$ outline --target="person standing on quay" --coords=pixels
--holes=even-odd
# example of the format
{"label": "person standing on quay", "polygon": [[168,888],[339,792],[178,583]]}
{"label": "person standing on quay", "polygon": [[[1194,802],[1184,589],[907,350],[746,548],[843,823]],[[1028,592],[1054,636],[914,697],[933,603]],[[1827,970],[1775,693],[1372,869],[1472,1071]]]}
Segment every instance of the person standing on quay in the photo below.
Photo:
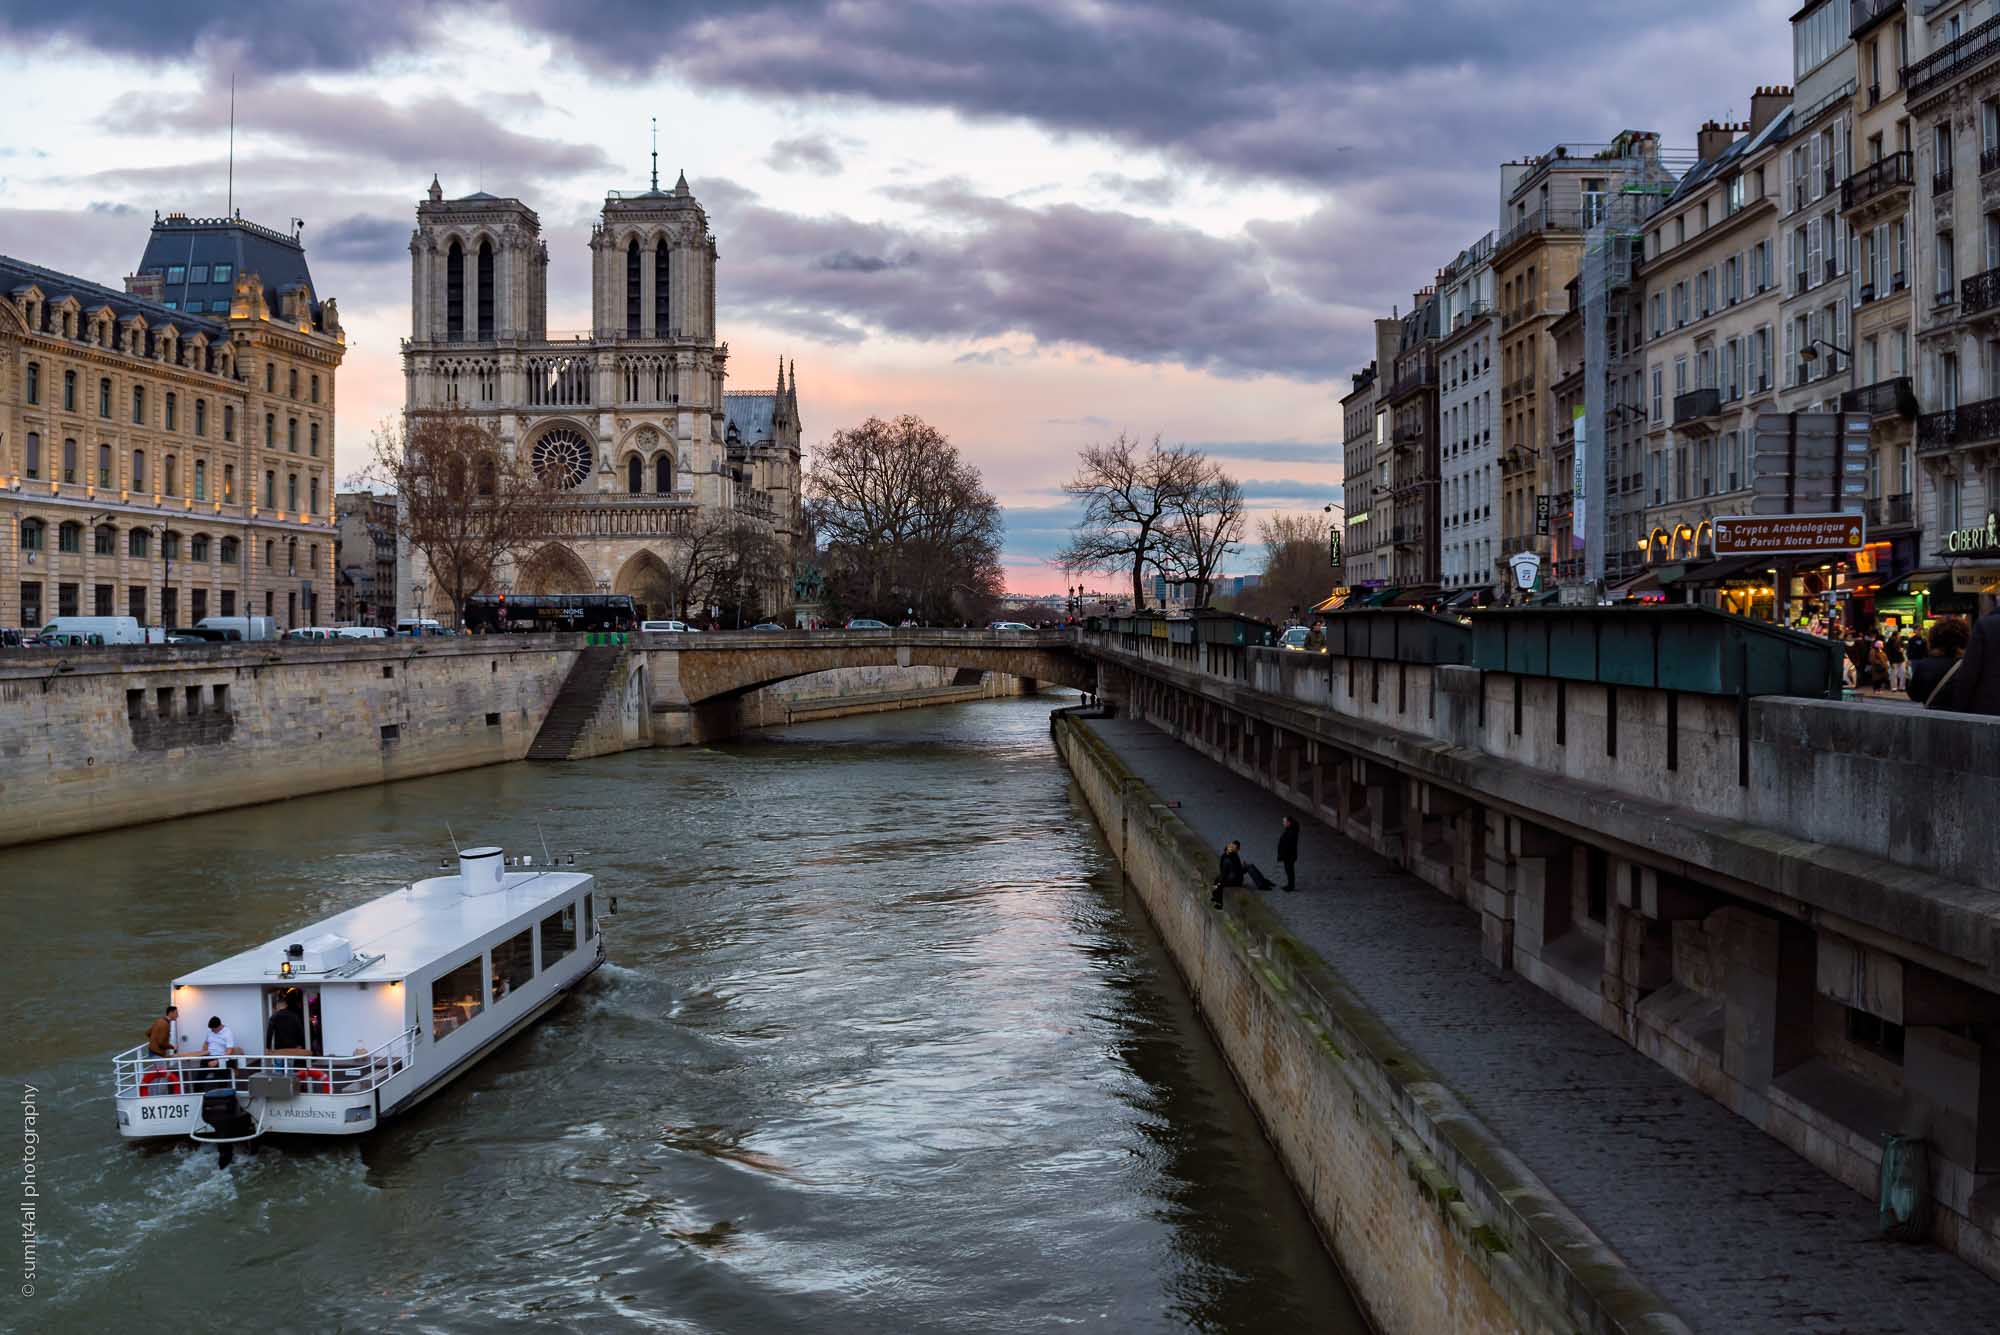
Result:
{"label": "person standing on quay", "polygon": [[1285,892],[1295,891],[1295,866],[1298,856],[1299,827],[1295,819],[1288,814],[1284,817],[1281,833],[1278,840],[1277,857],[1284,870],[1285,880],[1283,888]]}
{"label": "person standing on quay", "polygon": [[1950,707],[1962,712],[1985,715],[2000,715],[2000,607],[1977,620],[1971,631],[1969,645],[1961,662]]}

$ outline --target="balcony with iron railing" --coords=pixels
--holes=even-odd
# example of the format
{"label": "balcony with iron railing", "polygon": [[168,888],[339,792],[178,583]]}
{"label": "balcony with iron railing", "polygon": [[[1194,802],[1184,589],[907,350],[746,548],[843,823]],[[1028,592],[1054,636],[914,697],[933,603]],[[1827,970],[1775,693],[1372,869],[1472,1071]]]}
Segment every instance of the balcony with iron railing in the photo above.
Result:
{"label": "balcony with iron railing", "polygon": [[1851,0],[1850,11],[1850,36],[1857,39],[1892,15],[1903,10],[1905,0]]}
{"label": "balcony with iron railing", "polygon": [[1955,408],[1919,416],[1917,423],[1917,443],[1919,455],[1937,453],[1973,444],[2000,440],[2000,398],[1990,398],[1960,405]]}
{"label": "balcony with iron railing", "polygon": [[1907,100],[1913,101],[1936,91],[2000,55],[2000,17],[1994,17],[1967,30],[1957,38],[1917,61],[1902,68],[1901,78]]}
{"label": "balcony with iron railing", "polygon": [[1711,387],[1700,388],[1677,395],[1674,400],[1674,425],[1678,427],[1718,415],[1721,410],[1720,389]]}
{"label": "balcony with iron railing", "polygon": [[1426,360],[1423,364],[1400,368],[1391,386],[1388,398],[1392,400],[1400,398],[1424,388],[1434,388],[1437,383],[1437,368],[1434,362]]}
{"label": "balcony with iron railing", "polygon": [[1582,210],[1543,208],[1531,210],[1500,236],[1495,245],[1494,252],[1496,256],[1517,243],[1543,233],[1579,233],[1585,230],[1585,219]]}
{"label": "balcony with iron railing", "polygon": [[1841,412],[1864,413],[1877,417],[1889,416],[1899,413],[1914,417],[1917,413],[1911,377],[1895,377],[1843,392],[1841,399]]}
{"label": "balcony with iron railing", "polygon": [[1910,525],[1912,521],[1912,497],[1908,493],[1886,497],[1868,498],[1865,503],[1865,513],[1869,530]]}
{"label": "balcony with iron railing", "polygon": [[1953,190],[1954,176],[1951,164],[1947,163],[1934,173],[1932,181],[1933,196],[1948,194]]}
{"label": "balcony with iron railing", "polygon": [[1847,211],[1860,207],[1897,191],[1910,189],[1914,183],[1914,154],[1908,149],[1888,155],[1850,175],[1841,185],[1841,209]]}
{"label": "balcony with iron railing", "polygon": [[1960,284],[1961,315],[1972,316],[1991,311],[2000,306],[2000,267],[1964,278]]}

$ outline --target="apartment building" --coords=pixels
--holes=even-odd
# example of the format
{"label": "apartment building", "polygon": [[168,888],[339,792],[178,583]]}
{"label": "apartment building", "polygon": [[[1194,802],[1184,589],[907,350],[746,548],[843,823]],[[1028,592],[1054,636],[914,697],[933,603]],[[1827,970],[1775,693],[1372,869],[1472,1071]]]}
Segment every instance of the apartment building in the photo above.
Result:
{"label": "apartment building", "polygon": [[1843,215],[1841,183],[1850,175],[1854,103],[1857,87],[1856,49],[1850,38],[1851,5],[1841,0],[1820,0],[1793,14],[1795,81],[1788,145],[1783,158],[1784,297],[1781,305],[1782,351],[1779,407],[1786,411],[1838,411],[1842,393],[1855,387],[1851,363],[1853,286],[1849,276],[1853,261],[1849,223]]}
{"label": "apartment building", "polygon": [[1917,503],[1922,564],[1939,569],[1961,556],[2000,559],[1991,541],[1989,519],[2000,507],[2000,17],[1992,0],[1946,0],[1924,13],[1907,16],[1911,62],[1900,71],[1901,88],[1916,147],[1913,216],[1915,334],[1918,352],[1917,397],[1926,410],[1916,427]]}
{"label": "apartment building", "polygon": [[1411,311],[1401,318],[1390,386],[1384,400],[1389,420],[1390,581],[1405,591],[1429,592],[1439,586],[1439,405],[1438,372],[1439,298],[1434,288],[1415,293]]}
{"label": "apartment building", "polygon": [[1851,7],[1858,72],[1853,108],[1855,155],[1852,173],[1842,181],[1840,208],[1853,240],[1855,387],[1842,394],[1842,410],[1869,414],[1872,424],[1866,508],[1870,543],[1880,554],[1879,573],[1889,581],[1921,565],[1915,501],[1915,422],[1917,407],[1911,374],[1915,304],[1910,277],[1910,240],[1916,176],[1911,125],[1901,71],[1909,62],[1909,19],[1900,0],[1862,0]]}
{"label": "apartment building", "polygon": [[1497,375],[1495,371],[1499,319],[1494,306],[1492,256],[1494,233],[1490,232],[1462,251],[1441,273],[1438,283],[1440,334],[1438,346],[1440,486],[1439,497],[1440,575],[1445,590],[1485,590],[1493,585],[1501,546],[1498,520]]}
{"label": "apartment building", "polygon": [[1374,357],[1364,370],[1353,375],[1353,390],[1343,398],[1343,491],[1346,516],[1341,582],[1353,588],[1381,587],[1389,581],[1392,555],[1388,548],[1391,520],[1389,431],[1384,377],[1391,375],[1401,336],[1401,321],[1391,318],[1374,321]]}
{"label": "apartment building", "polygon": [[1750,468],[1756,415],[1778,408],[1776,345],[1782,286],[1777,266],[1781,164],[1790,118],[1784,88],[1760,88],[1752,100],[1752,119],[1741,123],[1708,122],[1697,135],[1698,160],[1657,212],[1645,236],[1647,445],[1642,474],[1644,555],[1655,570],[1712,558],[1712,518],[1750,512],[1753,482]]}

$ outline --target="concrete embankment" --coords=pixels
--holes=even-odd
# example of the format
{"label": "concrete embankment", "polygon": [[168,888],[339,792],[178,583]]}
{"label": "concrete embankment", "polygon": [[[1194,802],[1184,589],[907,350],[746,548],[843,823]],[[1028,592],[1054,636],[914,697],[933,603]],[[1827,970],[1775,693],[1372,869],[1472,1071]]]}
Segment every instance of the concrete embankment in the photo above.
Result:
{"label": "concrete embankment", "polygon": [[[270,644],[18,653],[0,656],[0,846],[522,759],[537,738],[583,649],[576,635]],[[744,726],[767,726],[1013,693],[1015,680],[990,673],[973,683],[947,667],[871,667],[829,671],[749,692],[740,704]],[[620,655],[615,673],[569,754],[573,759],[682,740],[656,724],[652,654],[636,647]]]}
{"label": "concrete embankment", "polygon": [[1456,1094],[1332,968],[1255,899],[1236,893],[1223,913],[1208,907],[1214,853],[1184,820],[1079,719],[1061,712],[1053,722],[1056,744],[1309,1208],[1370,1318],[1385,1335],[1440,1335],[1444,1332],[1678,1332],[1687,1325],[1471,1113]]}

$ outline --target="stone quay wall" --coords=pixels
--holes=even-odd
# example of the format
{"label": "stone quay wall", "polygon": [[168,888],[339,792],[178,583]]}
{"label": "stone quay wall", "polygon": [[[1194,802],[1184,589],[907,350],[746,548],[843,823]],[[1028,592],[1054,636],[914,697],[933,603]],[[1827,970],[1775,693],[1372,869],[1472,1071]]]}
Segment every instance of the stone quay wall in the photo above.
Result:
{"label": "stone quay wall", "polygon": [[1464,1106],[1460,1099],[1327,965],[1252,898],[1237,897],[1225,914],[1207,905],[1212,850],[1107,747],[1064,711],[1052,723],[1057,746],[1173,959],[1360,1304],[1383,1335],[1442,1335],[1446,1332],[1681,1332],[1686,1325]]}

